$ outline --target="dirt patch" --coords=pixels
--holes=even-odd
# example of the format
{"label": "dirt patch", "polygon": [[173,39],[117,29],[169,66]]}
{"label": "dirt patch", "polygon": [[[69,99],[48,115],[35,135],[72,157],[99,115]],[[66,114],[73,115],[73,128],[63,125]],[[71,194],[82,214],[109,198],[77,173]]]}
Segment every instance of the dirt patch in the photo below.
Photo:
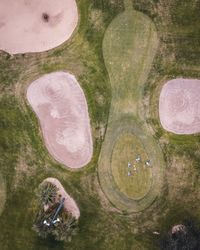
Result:
{"label": "dirt patch", "polygon": [[199,133],[200,131],[200,80],[194,79],[189,79],[177,78],[179,79],[174,79],[167,82],[163,87],[161,91],[159,102],[159,110],[160,120],[163,127],[165,129],[176,134],[190,134]]}
{"label": "dirt patch", "polygon": [[20,154],[20,155],[18,158],[18,160],[15,166],[15,176],[14,176],[12,185],[13,191],[17,190],[18,186],[19,187],[25,183],[26,179],[36,175],[35,170],[35,168],[28,162],[30,162],[32,158],[32,154],[31,156],[32,151],[31,149],[27,149],[27,151],[30,151],[24,154]]}
{"label": "dirt patch", "polygon": [[56,160],[65,165],[72,168],[80,168],[87,164],[91,159],[93,151],[93,147],[87,103],[83,92],[75,77],[69,73],[59,72],[49,74],[45,75],[30,84],[27,90],[27,98],[31,106],[39,118],[45,142],[46,145],[50,153]]}
{"label": "dirt patch", "polygon": [[0,1],[0,33],[4,35],[0,37],[0,49],[12,54],[32,52],[39,52],[51,49],[61,44],[70,38],[78,23],[78,14],[77,5],[75,0],[37,0],[33,1],[29,0],[20,0],[16,1],[8,0]]}
{"label": "dirt patch", "polygon": [[169,168],[167,172],[167,176],[169,192],[169,200],[172,202],[176,201],[178,203],[183,204],[184,208],[188,206],[188,204],[192,204],[190,208],[194,208],[196,207],[198,211],[198,209],[199,203],[194,201],[198,201],[200,198],[200,192],[198,187],[200,178],[198,171],[193,168],[192,165],[192,161],[185,157],[177,157],[172,157],[172,161]]}
{"label": "dirt patch", "polygon": [[0,175],[0,216],[3,211],[5,205],[6,199],[6,185],[4,180],[1,174]]}
{"label": "dirt patch", "polygon": [[43,183],[45,182],[49,182],[55,185],[58,189],[58,196],[60,195],[61,198],[65,198],[64,204],[64,208],[65,208],[67,212],[71,213],[73,217],[75,217],[77,220],[80,216],[80,211],[76,203],[72,197],[67,193],[62,185],[56,178],[51,178],[51,177],[44,180]]}

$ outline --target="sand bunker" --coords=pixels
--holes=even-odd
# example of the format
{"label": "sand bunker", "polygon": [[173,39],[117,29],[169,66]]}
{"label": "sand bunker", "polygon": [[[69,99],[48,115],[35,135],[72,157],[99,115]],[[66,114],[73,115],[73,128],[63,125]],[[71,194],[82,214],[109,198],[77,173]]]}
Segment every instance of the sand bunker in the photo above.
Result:
{"label": "sand bunker", "polygon": [[168,81],[163,87],[160,95],[159,104],[159,110],[160,120],[163,127],[165,130],[178,134],[192,134],[200,132],[200,80],[194,79],[185,79],[179,78],[172,80]]}
{"label": "sand bunker", "polygon": [[58,161],[71,168],[80,168],[87,164],[91,159],[93,151],[92,139],[87,104],[84,94],[75,77],[69,73],[59,72],[49,74],[45,75],[30,84],[27,90],[27,99],[40,120],[41,127],[46,145],[51,155]]}
{"label": "sand bunker", "polygon": [[76,203],[72,197],[67,193],[62,185],[57,179],[53,178],[48,178],[44,180],[43,183],[45,182],[49,182],[55,185],[58,189],[58,195],[61,195],[61,198],[65,198],[64,207],[65,208],[67,212],[71,213],[73,217],[75,217],[77,220],[80,216],[80,211]]}
{"label": "sand bunker", "polygon": [[32,52],[39,52],[51,49],[61,44],[71,36],[77,25],[78,21],[78,12],[76,2],[75,0],[16,0],[18,1],[10,0],[1,0],[0,3],[0,49],[12,54]]}

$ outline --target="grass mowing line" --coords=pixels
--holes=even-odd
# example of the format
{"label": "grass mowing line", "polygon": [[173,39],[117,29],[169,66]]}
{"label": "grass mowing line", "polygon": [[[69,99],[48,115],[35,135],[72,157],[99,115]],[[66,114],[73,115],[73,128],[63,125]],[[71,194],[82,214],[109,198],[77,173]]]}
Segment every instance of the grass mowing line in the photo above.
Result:
{"label": "grass mowing line", "polygon": [[115,18],[108,28],[105,35],[103,43],[103,52],[105,64],[110,76],[112,91],[112,108],[115,110],[110,113],[119,112],[128,112],[136,114],[139,101],[142,97],[143,86],[148,76],[152,61],[155,54],[158,42],[155,28],[150,19],[143,14],[133,10],[131,11],[126,11]]}
{"label": "grass mowing line", "polygon": [[[161,151],[157,146],[156,142],[151,135],[148,135],[148,131],[146,131],[142,125],[142,123],[137,121],[133,115],[129,115],[129,116],[125,114],[120,117],[119,116],[119,120],[114,121],[110,125],[107,130],[106,137],[102,149],[100,156],[99,166],[98,170],[100,183],[103,190],[105,194],[111,203],[119,209],[125,211],[129,213],[142,211],[152,204],[156,198],[159,194],[163,184],[163,179],[164,169],[159,166],[163,163],[163,159]],[[115,181],[110,167],[112,155],[112,149],[116,143],[117,137],[116,135],[120,135],[124,133],[131,133],[137,136],[138,140],[142,142],[145,150],[148,155],[151,155],[152,169],[152,176],[153,176],[150,190],[145,194],[143,198],[139,200],[127,197],[128,196],[121,192]]]}
{"label": "grass mowing line", "polygon": [[1,174],[0,175],[0,216],[3,211],[6,200],[6,186],[3,178]]}
{"label": "grass mowing line", "polygon": [[[163,168],[164,162],[161,151],[151,135],[144,121],[144,117],[139,116],[138,110],[142,102],[144,84],[147,79],[151,66],[154,57],[157,49],[158,41],[155,27],[151,20],[142,13],[129,9],[116,17],[107,29],[103,43],[103,53],[105,62],[110,78],[112,90],[112,100],[106,136],[102,146],[99,162],[98,172],[101,186],[105,194],[113,205],[119,209],[130,213],[142,211],[152,204],[156,198],[160,193],[163,183]],[[150,158],[153,166],[151,175],[146,179],[146,184],[151,181],[151,188],[145,190],[139,199],[138,194],[131,195],[126,192],[128,181],[120,181],[113,172],[112,162],[115,161],[112,157],[113,148],[118,138],[125,133],[133,134],[140,142],[143,146],[147,154]],[[138,190],[143,190],[144,178],[140,177]]]}

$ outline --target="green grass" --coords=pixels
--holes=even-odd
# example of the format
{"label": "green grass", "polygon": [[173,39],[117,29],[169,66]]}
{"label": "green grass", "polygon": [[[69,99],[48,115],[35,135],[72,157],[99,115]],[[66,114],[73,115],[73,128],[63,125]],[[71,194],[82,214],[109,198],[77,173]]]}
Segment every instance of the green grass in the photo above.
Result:
{"label": "green grass", "polygon": [[[105,194],[114,206],[124,212],[129,213],[138,212],[143,210],[149,207],[161,193],[163,184],[164,166],[162,154],[160,149],[151,135],[149,135],[149,131],[144,128],[143,124],[135,119],[132,114],[129,115],[125,114],[118,117],[120,118],[110,123],[107,129],[106,135],[100,156],[100,160],[98,170],[100,183],[103,191],[105,192]],[[138,200],[131,198],[127,197],[124,193],[120,191],[121,187],[116,185],[116,182],[114,181],[113,174],[111,170],[111,166],[112,152],[116,141],[118,137],[125,133],[132,134],[137,136],[139,142],[142,144],[147,155],[149,155],[153,165],[152,172],[153,176],[150,190],[143,198]]]}
{"label": "green grass", "polygon": [[136,116],[141,99],[145,82],[147,79],[158,44],[157,34],[154,25],[148,17],[139,12],[135,11],[132,9],[128,9],[123,13],[116,17],[109,26],[105,34],[103,45],[103,52],[105,64],[109,74],[112,90],[112,116],[114,112],[116,113],[133,112]]}
{"label": "green grass", "polygon": [[[5,181],[7,193],[6,203],[0,219],[0,250],[36,250],[67,250],[91,249],[104,250],[153,250],[158,249],[158,237],[151,233],[155,230],[168,232],[171,224],[193,215],[200,222],[198,193],[200,189],[199,184],[199,145],[200,139],[199,135],[178,137],[167,133],[161,128],[157,114],[157,102],[160,88],[166,79],[183,76],[187,77],[200,78],[200,35],[200,19],[198,2],[194,0],[157,1],[153,0],[133,0],[134,8],[150,17],[155,23],[159,39],[158,51],[148,78],[145,84],[145,98],[150,97],[150,102],[145,103],[146,118],[154,129],[165,154],[168,178],[177,174],[180,178],[166,189],[159,204],[154,204],[138,216],[131,215],[127,216],[126,212],[120,213],[113,209],[102,197],[98,183],[96,168],[100,149],[102,144],[102,139],[99,135],[99,128],[106,128],[108,115],[110,107],[111,91],[110,82],[104,64],[102,49],[102,42],[105,30],[114,17],[123,12],[123,0],[118,0],[77,0],[81,19],[79,27],[71,40],[50,51],[36,54],[17,55],[12,57],[5,53],[0,53],[0,146],[0,171]],[[93,131],[94,149],[94,156],[92,162],[84,169],[78,172],[70,172],[54,161],[49,155],[42,141],[37,119],[26,103],[25,92],[26,87],[35,79],[46,73],[56,70],[64,70],[75,74],[83,89],[87,98]],[[49,176],[53,176],[61,181],[67,192],[72,195],[81,209],[80,230],[71,243],[61,244],[52,240],[42,240],[31,230],[37,210],[34,191],[42,180]],[[190,162],[189,168],[182,170],[178,159],[177,166],[170,163],[177,155]],[[182,174],[187,174],[196,183],[190,188],[190,183],[182,181]],[[98,13],[100,18],[93,20],[94,13]]]}
{"label": "green grass", "polygon": [[[138,138],[132,134],[125,133],[120,135],[117,139],[114,146],[112,154],[111,163],[112,174],[115,181],[121,192],[125,194],[128,197],[134,199],[140,199],[144,197],[148,192],[151,186],[151,180],[152,176],[151,169],[145,166],[145,161],[149,159],[149,158],[143,146]],[[136,163],[135,159],[136,159],[138,155],[141,157],[141,162]],[[129,169],[127,166],[129,162],[132,165]],[[130,170],[131,176],[127,175]],[[136,171],[135,172],[134,167],[136,167]]]}
{"label": "green grass", "polygon": [[[103,144],[99,162],[99,166],[98,170],[101,187],[105,194],[114,206],[121,210],[129,212],[138,212],[150,206],[160,194],[162,187],[164,161],[163,163],[161,152],[159,148],[151,137],[148,128],[144,123],[145,119],[139,112],[141,108],[144,85],[152,65],[153,59],[155,55],[158,44],[158,40],[156,30],[154,25],[148,17],[139,12],[133,10],[130,6],[131,1],[126,1],[126,11],[115,18],[109,26],[105,34],[103,44],[103,53],[105,62],[110,78],[112,90],[112,99],[106,136]],[[145,179],[143,174],[134,179],[134,184],[128,182],[124,179],[120,180],[116,172],[112,173],[110,170],[110,164],[111,152],[114,151],[114,143],[121,134],[129,132],[133,133],[133,137],[137,136],[140,141],[139,143],[144,145],[146,153],[155,164],[152,176],[146,175]],[[112,154],[112,169],[117,169],[118,165],[114,166],[113,165],[121,162],[119,159],[123,160],[123,153],[118,150],[119,154],[115,153],[116,160]],[[143,189],[137,189],[137,195],[130,195],[130,190],[139,183],[144,183]],[[151,189],[150,187],[151,179],[152,179]]]}

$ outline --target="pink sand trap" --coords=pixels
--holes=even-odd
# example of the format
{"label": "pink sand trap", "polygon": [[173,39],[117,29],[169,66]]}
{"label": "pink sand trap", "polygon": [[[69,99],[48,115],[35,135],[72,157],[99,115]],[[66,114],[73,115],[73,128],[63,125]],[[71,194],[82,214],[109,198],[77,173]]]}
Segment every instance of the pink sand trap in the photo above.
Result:
{"label": "pink sand trap", "polygon": [[159,110],[160,120],[163,127],[165,130],[178,134],[192,134],[200,132],[200,80],[194,79],[187,79],[177,78],[179,79],[174,79],[167,82],[162,88],[159,100]]}
{"label": "pink sand trap", "polygon": [[27,97],[28,101],[39,118],[45,142],[49,152],[57,161],[71,168],[80,168],[87,164],[91,159],[93,151],[93,146],[87,105],[85,97],[83,92],[75,77],[69,73],[59,72],[49,74],[45,75],[30,84],[27,90]]}
{"label": "pink sand trap", "polygon": [[78,14],[77,5],[75,0],[0,0],[0,49],[12,54],[32,52],[39,52],[51,49],[63,43],[71,36],[77,25],[78,21]]}
{"label": "pink sand trap", "polygon": [[67,193],[62,185],[57,179],[49,177],[42,182],[49,182],[55,185],[58,189],[58,195],[61,195],[61,198],[65,198],[64,204],[64,208],[65,208],[67,212],[71,213],[73,217],[75,217],[77,220],[80,216],[80,211],[76,203],[72,197]]}

